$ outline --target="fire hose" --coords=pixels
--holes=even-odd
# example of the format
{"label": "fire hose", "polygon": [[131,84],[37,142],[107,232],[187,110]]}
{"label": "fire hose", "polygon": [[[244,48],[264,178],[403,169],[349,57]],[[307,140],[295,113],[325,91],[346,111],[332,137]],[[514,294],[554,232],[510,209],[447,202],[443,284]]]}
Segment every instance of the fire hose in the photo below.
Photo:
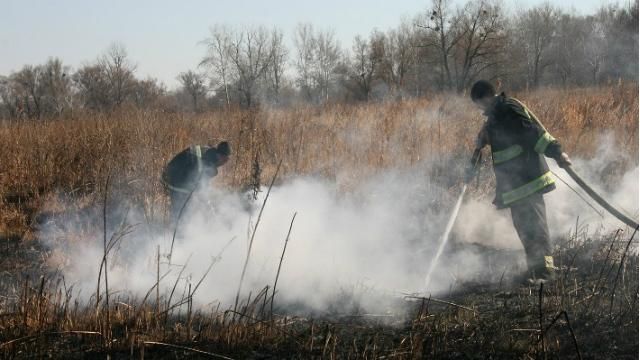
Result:
{"label": "fire hose", "polygon": [[[639,225],[636,221],[623,214],[605,200],[596,192],[576,173],[570,165],[561,166],[578,185],[594,200],[612,215],[627,225],[636,230],[638,230]],[[538,119],[535,115],[531,116],[531,120],[535,121],[545,132],[547,131],[543,124]]]}
{"label": "fire hose", "polygon": [[637,222],[622,213],[610,204],[605,200],[596,192],[578,175],[570,165],[563,166],[563,168],[576,183],[595,201],[612,215],[624,223],[632,228],[637,230],[639,226]]}

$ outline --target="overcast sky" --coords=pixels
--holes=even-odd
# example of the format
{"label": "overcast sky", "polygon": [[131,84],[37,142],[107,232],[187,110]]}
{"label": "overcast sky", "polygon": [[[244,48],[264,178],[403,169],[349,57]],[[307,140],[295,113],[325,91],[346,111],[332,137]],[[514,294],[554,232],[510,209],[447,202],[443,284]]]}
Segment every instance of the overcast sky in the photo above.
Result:
{"label": "overcast sky", "polygon": [[[147,0],[115,0],[105,1],[69,0],[0,0],[0,75],[7,75],[27,64],[39,64],[52,56],[61,58],[65,64],[76,68],[95,59],[114,41],[124,44],[131,58],[137,65],[137,75],[141,77],[154,76],[171,88],[177,85],[176,77],[179,72],[196,67],[205,50],[198,42],[208,35],[208,29],[212,24],[277,26],[284,31],[289,43],[294,27],[301,22],[310,22],[321,28],[334,30],[343,47],[350,47],[352,38],[358,34],[366,35],[375,28],[383,30],[396,26],[403,17],[412,17],[429,6],[430,0],[322,0],[316,1],[294,0],[190,0],[183,1]],[[579,13],[593,13],[600,5],[618,2],[602,0],[573,0],[553,3],[566,9],[572,9]],[[544,2],[540,0],[504,0],[504,4],[510,9],[529,7]]]}

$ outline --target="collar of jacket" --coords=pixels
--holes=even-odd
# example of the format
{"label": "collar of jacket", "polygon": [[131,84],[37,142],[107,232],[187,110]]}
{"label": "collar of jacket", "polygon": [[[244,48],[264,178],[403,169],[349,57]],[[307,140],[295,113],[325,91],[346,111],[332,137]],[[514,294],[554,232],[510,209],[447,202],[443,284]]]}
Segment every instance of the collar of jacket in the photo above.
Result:
{"label": "collar of jacket", "polygon": [[498,109],[497,109],[499,104],[505,102],[503,101],[507,98],[505,92],[501,92],[500,94],[494,97],[492,105],[486,110],[483,114],[488,117],[491,117],[496,114]]}

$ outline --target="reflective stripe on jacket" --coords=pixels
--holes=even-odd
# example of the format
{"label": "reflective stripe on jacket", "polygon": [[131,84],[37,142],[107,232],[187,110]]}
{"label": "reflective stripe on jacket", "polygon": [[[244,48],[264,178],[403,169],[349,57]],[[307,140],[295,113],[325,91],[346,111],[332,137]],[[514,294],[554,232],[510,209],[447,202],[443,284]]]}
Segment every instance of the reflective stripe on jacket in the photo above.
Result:
{"label": "reflective stripe on jacket", "polygon": [[494,169],[496,177],[496,206],[501,207],[507,207],[535,193],[546,193],[556,188],[544,156],[555,157],[562,153],[560,145],[546,130],[535,115],[521,102],[502,93],[496,97],[493,108],[486,113],[487,117],[486,129],[491,147]]}

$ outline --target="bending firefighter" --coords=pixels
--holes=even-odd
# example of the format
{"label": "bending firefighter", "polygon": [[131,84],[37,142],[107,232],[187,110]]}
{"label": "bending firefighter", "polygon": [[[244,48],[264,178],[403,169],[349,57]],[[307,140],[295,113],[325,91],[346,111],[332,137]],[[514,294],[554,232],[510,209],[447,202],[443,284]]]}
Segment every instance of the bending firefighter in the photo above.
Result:
{"label": "bending firefighter", "polygon": [[533,113],[521,102],[502,93],[497,96],[494,88],[488,81],[480,80],[472,86],[470,95],[473,102],[484,111],[487,120],[477,138],[477,150],[490,144],[496,181],[496,195],[494,203],[499,209],[510,208],[514,226],[525,250],[529,273],[527,277],[529,281],[549,280],[554,278],[554,268],[550,238],[543,195],[555,189],[554,180],[546,162],[545,156],[555,159],[561,168],[572,164],[568,155],[562,151],[561,145],[545,129]]}
{"label": "bending firefighter", "polygon": [[197,145],[193,145],[177,154],[166,166],[162,175],[162,182],[170,197],[171,204],[170,209],[172,219],[176,220],[180,212],[190,198],[192,193],[197,190],[198,186],[206,183],[218,174],[218,168],[227,162],[231,151],[228,142],[221,142],[215,147]]}

